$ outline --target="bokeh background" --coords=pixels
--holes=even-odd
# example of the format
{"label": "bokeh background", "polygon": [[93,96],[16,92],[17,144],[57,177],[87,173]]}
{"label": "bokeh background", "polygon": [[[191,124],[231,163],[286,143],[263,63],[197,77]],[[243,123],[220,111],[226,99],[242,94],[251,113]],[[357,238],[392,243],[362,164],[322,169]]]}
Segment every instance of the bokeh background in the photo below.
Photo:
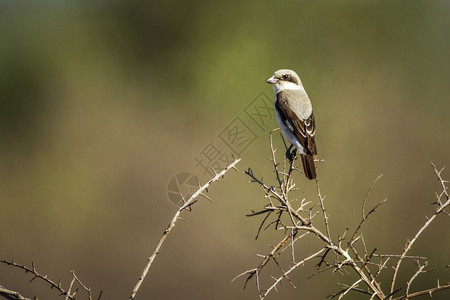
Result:
{"label": "bokeh background", "polygon": [[[0,257],[30,264],[34,260],[39,271],[69,286],[72,268],[96,293],[103,289],[103,299],[127,299],[158,239],[177,209],[167,198],[167,184],[174,175],[185,172],[196,175],[202,183],[209,179],[195,160],[211,141],[223,147],[219,134],[238,116],[252,127],[258,138],[243,152],[238,174],[234,171],[208,190],[214,202],[202,201],[176,227],[164,245],[138,295],[139,299],[252,299],[258,298],[253,281],[244,291],[242,280],[230,284],[232,277],[260,263],[256,253],[267,253],[283,234],[267,229],[257,241],[253,240],[261,219],[247,219],[244,214],[262,207],[264,200],[256,186],[250,185],[242,171],[249,167],[269,181],[273,178],[269,162],[268,131],[278,126],[273,118],[263,131],[247,120],[244,110],[261,92],[272,98],[272,88],[263,81],[277,69],[290,67],[299,73],[313,103],[317,122],[317,145],[321,162],[318,171],[334,237],[359,223],[362,198],[377,175],[384,174],[370,196],[369,205],[388,197],[388,202],[372,217],[364,230],[369,248],[377,247],[379,253],[398,253],[433,211],[434,193],[440,190],[429,161],[441,166],[449,163],[450,130],[450,5],[448,1],[199,1],[0,1]],[[430,257],[429,267],[437,269],[419,279],[416,288],[433,286],[436,278],[448,283],[449,223],[444,217],[433,224],[411,253]],[[322,299],[339,289],[338,283],[352,283],[353,276],[325,273],[308,280],[315,268],[308,266],[290,276],[298,289],[284,283],[269,299]],[[37,280],[29,284],[30,275],[0,264],[0,284],[30,297],[37,295],[42,299],[58,299],[58,294]],[[316,201],[315,186],[299,174],[297,197]],[[318,245],[305,243],[298,246],[298,257],[313,252]],[[408,280],[413,268],[405,267],[400,280]],[[448,299],[448,293],[434,295],[433,299]],[[276,144],[282,153],[282,141],[276,137]],[[348,299],[362,299],[359,294]]]}

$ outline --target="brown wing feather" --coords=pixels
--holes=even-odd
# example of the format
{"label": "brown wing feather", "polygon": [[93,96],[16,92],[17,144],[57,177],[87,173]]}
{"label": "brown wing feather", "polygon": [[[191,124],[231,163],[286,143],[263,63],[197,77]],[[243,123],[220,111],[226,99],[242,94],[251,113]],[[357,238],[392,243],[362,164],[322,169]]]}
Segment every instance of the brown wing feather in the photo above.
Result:
{"label": "brown wing feather", "polygon": [[317,155],[317,150],[315,140],[315,120],[313,112],[307,119],[300,119],[290,108],[287,103],[286,97],[281,92],[277,94],[277,101],[275,102],[275,106],[281,118],[284,123],[292,125],[294,135],[295,135],[303,146],[313,155]]}

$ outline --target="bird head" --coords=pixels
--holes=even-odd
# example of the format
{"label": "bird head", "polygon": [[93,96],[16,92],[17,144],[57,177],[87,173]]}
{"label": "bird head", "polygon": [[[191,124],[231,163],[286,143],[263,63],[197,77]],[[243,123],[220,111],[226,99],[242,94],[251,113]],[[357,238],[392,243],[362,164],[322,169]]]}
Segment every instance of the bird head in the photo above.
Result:
{"label": "bird head", "polygon": [[266,80],[267,83],[272,84],[275,91],[279,91],[285,89],[298,89],[303,88],[302,82],[296,72],[293,71],[288,69],[280,69],[274,73],[274,75]]}

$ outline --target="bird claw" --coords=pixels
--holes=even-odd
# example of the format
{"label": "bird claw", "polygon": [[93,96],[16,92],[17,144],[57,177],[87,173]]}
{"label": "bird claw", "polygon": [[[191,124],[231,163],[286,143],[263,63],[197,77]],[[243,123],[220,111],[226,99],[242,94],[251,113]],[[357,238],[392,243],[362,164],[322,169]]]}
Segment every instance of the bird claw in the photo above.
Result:
{"label": "bird claw", "polygon": [[292,151],[290,150],[294,147],[293,146],[292,144],[286,151],[286,155],[285,153],[287,159],[292,163],[294,160],[296,156],[297,150],[295,147]]}

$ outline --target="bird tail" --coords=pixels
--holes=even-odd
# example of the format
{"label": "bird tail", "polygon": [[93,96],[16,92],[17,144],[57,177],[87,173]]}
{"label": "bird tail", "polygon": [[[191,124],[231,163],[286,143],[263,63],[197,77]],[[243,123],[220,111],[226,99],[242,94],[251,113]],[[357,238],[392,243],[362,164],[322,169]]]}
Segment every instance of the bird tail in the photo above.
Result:
{"label": "bird tail", "polygon": [[301,154],[302,163],[303,165],[304,173],[307,178],[311,180],[314,179],[316,179],[316,169],[315,167],[313,155],[309,154],[303,155],[305,154]]}

